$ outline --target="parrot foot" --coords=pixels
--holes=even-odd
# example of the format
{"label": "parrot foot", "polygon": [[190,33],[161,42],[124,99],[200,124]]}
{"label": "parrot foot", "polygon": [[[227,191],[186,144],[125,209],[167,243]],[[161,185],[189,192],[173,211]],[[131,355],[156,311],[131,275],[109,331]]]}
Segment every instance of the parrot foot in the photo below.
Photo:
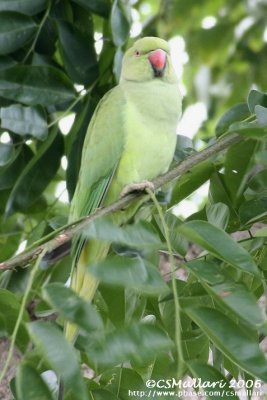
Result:
{"label": "parrot foot", "polygon": [[155,189],[154,185],[152,182],[148,181],[142,181],[144,182],[130,184],[126,186],[125,186],[120,195],[121,199],[122,198],[129,194],[133,192],[140,191],[144,191],[147,189],[151,189],[149,190],[154,191]]}

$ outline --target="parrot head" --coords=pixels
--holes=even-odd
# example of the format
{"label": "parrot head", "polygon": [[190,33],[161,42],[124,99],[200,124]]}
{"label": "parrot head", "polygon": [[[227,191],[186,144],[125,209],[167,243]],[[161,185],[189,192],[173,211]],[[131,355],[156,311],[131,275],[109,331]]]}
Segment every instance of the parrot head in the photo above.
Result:
{"label": "parrot head", "polygon": [[170,49],[168,44],[165,40],[155,37],[145,37],[135,42],[133,46],[127,50],[124,56],[122,64],[121,80],[139,81],[140,82],[158,79],[171,83],[177,83],[177,78],[172,65],[170,57]]}

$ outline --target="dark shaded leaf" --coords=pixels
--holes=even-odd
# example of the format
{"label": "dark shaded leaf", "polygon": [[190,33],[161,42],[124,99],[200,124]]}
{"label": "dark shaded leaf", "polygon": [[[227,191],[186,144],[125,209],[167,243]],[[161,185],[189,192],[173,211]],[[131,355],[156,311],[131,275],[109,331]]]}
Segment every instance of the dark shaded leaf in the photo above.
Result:
{"label": "dark shaded leaf", "polygon": [[169,290],[156,267],[149,262],[139,257],[132,258],[119,256],[110,256],[105,260],[97,264],[89,266],[88,271],[99,279],[101,282],[129,288],[149,294],[155,295]]}
{"label": "dark shaded leaf", "polygon": [[30,135],[40,140],[44,140],[48,134],[48,130],[45,112],[41,106],[31,107],[24,107],[18,104],[15,104],[5,108],[2,106],[0,115],[1,117],[1,127],[23,136],[26,135]]}
{"label": "dark shaded leaf", "polygon": [[246,103],[241,103],[234,106],[223,114],[216,126],[216,136],[220,136],[221,135],[227,131],[231,124],[237,121],[241,121],[250,116],[250,111]]}
{"label": "dark shaded leaf", "polygon": [[68,343],[63,334],[55,325],[49,322],[37,321],[28,324],[29,333],[38,349],[42,354],[44,358],[61,378],[63,380],[66,393],[70,392],[72,395],[74,400],[87,400],[85,386],[80,373],[80,370],[76,354],[72,346]]}
{"label": "dark shaded leaf", "polygon": [[111,6],[109,0],[72,0],[75,2],[80,5],[86,9],[106,18],[109,16]]}
{"label": "dark shaded leaf", "polygon": [[251,113],[255,113],[255,107],[258,105],[260,105],[264,107],[267,107],[267,95],[257,90],[254,89],[249,92],[247,103],[248,103],[248,106]]}
{"label": "dark shaded leaf", "polygon": [[1,0],[0,3],[0,11],[16,11],[23,14],[30,15],[34,15],[45,9],[48,3],[48,0],[34,0],[34,2],[31,0]]}
{"label": "dark shaded leaf", "polygon": [[28,145],[23,145],[14,151],[13,156],[9,163],[7,165],[0,168],[0,190],[1,190],[13,187],[21,172],[34,155]]}
{"label": "dark shaded leaf", "polygon": [[250,200],[241,204],[239,211],[239,214],[242,225],[251,224],[256,221],[261,219],[267,215],[267,197],[262,197],[262,198]]}
{"label": "dark shaded leaf", "polygon": [[0,70],[6,69],[11,67],[15,65],[16,65],[15,59],[14,61],[11,57],[7,56],[0,56]]}
{"label": "dark shaded leaf", "polygon": [[204,161],[191,169],[178,180],[173,190],[171,199],[170,206],[172,206],[179,203],[179,202],[187,197],[197,189],[204,183],[209,180],[210,177],[215,170],[214,164],[208,161]]}
{"label": "dark shaded leaf", "polygon": [[20,102],[29,105],[33,105],[40,104],[46,106],[57,104],[74,99],[74,91],[72,82],[68,79],[64,73],[50,66],[32,66],[20,65],[4,70],[0,71],[0,95],[6,98]]}
{"label": "dark shaded leaf", "polygon": [[16,382],[16,392],[19,400],[53,400],[54,398],[51,393],[44,381],[40,376],[36,370],[30,365],[26,363],[24,363],[19,366],[17,373]]}
{"label": "dark shaded leaf", "polygon": [[253,156],[258,148],[258,142],[255,140],[246,140],[239,143],[235,144],[229,148],[226,154],[225,163],[224,182],[225,186],[230,198],[233,207],[239,206],[242,199],[244,190],[246,186],[247,181],[247,177],[249,173],[253,160]]}
{"label": "dark shaded leaf", "polygon": [[14,255],[17,250],[23,234],[23,229],[17,222],[16,218],[0,218],[0,261],[6,260],[13,255]]}
{"label": "dark shaded leaf", "polygon": [[[30,40],[34,33],[36,29],[36,25],[33,20],[29,17],[25,15],[16,12],[6,11],[2,11],[0,14],[0,55],[7,54],[13,52],[21,47]],[[1,9],[1,1],[0,3],[0,11]]]}
{"label": "dark shaded leaf", "polygon": [[20,175],[9,197],[6,207],[6,213],[8,214],[15,210],[26,210],[38,199],[57,171],[59,167],[61,158],[63,154],[63,140],[62,135],[58,132],[56,127],[50,134],[49,138],[44,142],[43,142],[38,151],[30,161]]}
{"label": "dark shaded leaf", "polygon": [[250,334],[219,311],[214,309],[200,307],[186,310],[189,315],[199,326],[214,343],[218,349],[232,361],[243,368],[246,371],[252,375],[266,381],[267,379],[267,364],[264,355],[260,349],[257,341],[251,338]]}
{"label": "dark shaded leaf", "polygon": [[98,75],[98,67],[95,49],[94,46],[93,39],[84,34],[79,30],[68,23],[63,21],[57,21],[60,43],[60,49],[65,67],[69,75],[74,82],[80,83],[86,85],[93,83]]}
{"label": "dark shaded leaf", "polygon": [[[11,335],[14,329],[18,316],[21,304],[17,296],[9,291],[4,289],[0,289],[0,313],[4,319],[5,323],[6,330],[9,335]],[[21,351],[25,351],[28,344],[29,339],[28,334],[25,328],[24,323],[29,320],[28,316],[25,311],[23,314],[23,322],[20,326],[16,339],[16,344]]]}
{"label": "dark shaded leaf", "polygon": [[14,156],[14,152],[15,150],[12,143],[0,143],[0,167],[4,166],[9,163],[13,156]]}

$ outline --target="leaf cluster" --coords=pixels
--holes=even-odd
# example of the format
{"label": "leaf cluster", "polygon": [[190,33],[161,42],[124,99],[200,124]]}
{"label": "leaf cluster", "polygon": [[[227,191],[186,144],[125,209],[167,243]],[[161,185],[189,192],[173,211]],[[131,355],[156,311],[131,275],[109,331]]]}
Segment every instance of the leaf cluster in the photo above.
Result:
{"label": "leaf cluster", "polygon": [[[112,242],[111,253],[105,261],[88,267],[101,283],[93,304],[87,303],[65,285],[70,273],[71,260],[69,255],[51,267],[41,262],[33,268],[2,272],[0,278],[0,333],[14,341],[23,359],[11,384],[12,395],[17,400],[55,399],[60,391],[59,378],[64,386],[64,399],[129,399],[129,391],[145,390],[146,379],[180,378],[186,374],[209,382],[222,381],[229,387],[229,377],[244,377],[247,382],[267,381],[267,365],[260,343],[267,333],[266,313],[259,305],[259,299],[265,294],[267,263],[266,233],[267,197],[267,154],[266,143],[267,121],[265,16],[267,11],[264,1],[250,2],[180,0],[167,1],[79,0],[52,1],[46,0],[0,0],[0,256],[2,261],[17,253],[24,243],[28,246],[67,223],[68,208],[57,192],[63,188],[72,197],[79,171],[81,150],[89,121],[99,100],[118,80],[123,52],[133,39],[129,37],[139,19],[141,35],[159,35],[169,40],[179,34],[183,37],[190,62],[185,67],[184,80],[188,93],[184,102],[185,110],[192,102],[203,101],[206,105],[208,117],[197,136],[208,144],[229,133],[236,132],[243,138],[222,155],[203,161],[181,176],[170,189],[158,195],[158,203],[152,200],[138,212],[131,224],[123,227],[116,227],[106,218],[99,219],[84,232],[85,237]],[[198,212],[185,219],[175,216],[175,207],[208,181],[209,191]],[[180,161],[195,152],[195,142],[180,136],[175,161]],[[66,341],[63,331],[65,320],[79,325],[79,336],[74,346]],[[75,119],[67,135],[59,120],[72,115]],[[204,19],[214,16],[215,24],[207,30]],[[21,310],[22,299],[27,301],[27,310]],[[86,366],[87,376],[81,373],[81,365]]]}

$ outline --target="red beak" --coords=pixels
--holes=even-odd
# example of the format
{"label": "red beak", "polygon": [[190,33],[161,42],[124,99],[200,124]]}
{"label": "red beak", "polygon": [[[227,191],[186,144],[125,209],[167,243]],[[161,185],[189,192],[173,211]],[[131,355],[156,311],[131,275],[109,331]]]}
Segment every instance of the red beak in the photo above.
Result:
{"label": "red beak", "polygon": [[166,53],[162,49],[158,49],[152,52],[151,52],[148,58],[154,71],[156,77],[157,76],[162,76],[162,74],[166,65]]}

